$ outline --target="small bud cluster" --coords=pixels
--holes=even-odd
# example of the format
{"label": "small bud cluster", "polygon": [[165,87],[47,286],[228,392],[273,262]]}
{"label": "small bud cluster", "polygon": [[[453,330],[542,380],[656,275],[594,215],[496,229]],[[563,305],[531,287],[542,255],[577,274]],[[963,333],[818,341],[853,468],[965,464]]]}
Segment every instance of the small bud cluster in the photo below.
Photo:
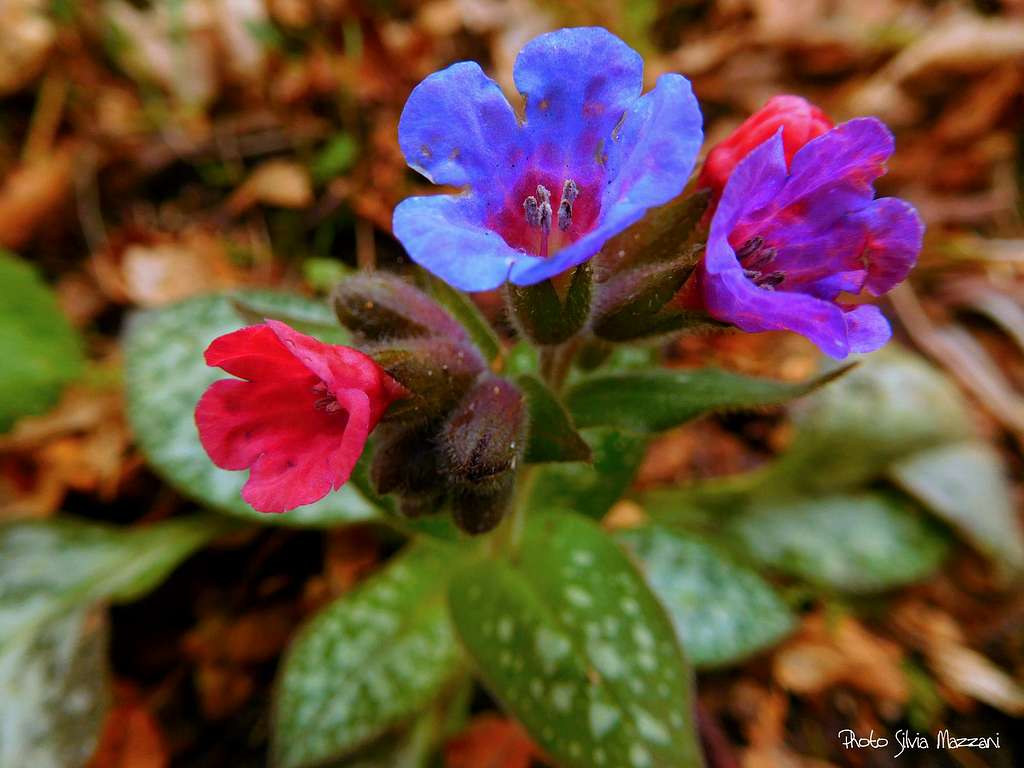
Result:
{"label": "small bud cluster", "polygon": [[512,498],[517,468],[522,459],[528,422],[524,397],[516,385],[490,373],[460,325],[428,295],[393,275],[378,273],[349,279],[337,288],[332,299],[339,320],[355,334],[368,354],[411,394],[392,406],[382,421],[369,474],[377,493],[399,495],[399,512],[408,517],[419,517],[449,508],[458,527],[473,535],[491,530],[500,522]]}

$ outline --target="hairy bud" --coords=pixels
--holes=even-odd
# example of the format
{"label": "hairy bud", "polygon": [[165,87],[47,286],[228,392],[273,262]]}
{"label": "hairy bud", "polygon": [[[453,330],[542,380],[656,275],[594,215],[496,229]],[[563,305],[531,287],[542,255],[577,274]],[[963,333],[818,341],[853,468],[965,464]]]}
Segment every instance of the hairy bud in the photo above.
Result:
{"label": "hairy bud", "polygon": [[508,294],[514,320],[523,334],[539,345],[560,345],[581,330],[589,317],[593,282],[589,264],[585,263],[575,268],[563,299],[551,279],[529,286],[518,286],[508,283]]}
{"label": "hairy bud", "polygon": [[515,482],[514,473],[507,473],[497,482],[485,487],[466,487],[457,489],[453,494],[451,501],[452,519],[458,528],[472,535],[483,534],[495,528],[500,522],[511,504]]}
{"label": "hairy bud", "polygon": [[340,323],[363,340],[374,341],[431,336],[439,336],[455,340],[467,340],[463,327],[429,296],[397,276],[383,272],[353,276],[338,284],[332,295],[332,304]]}
{"label": "hairy bud", "polygon": [[389,423],[400,422],[416,422],[423,423],[443,417],[459,402],[485,368],[478,354],[469,344],[442,338],[411,339],[400,344],[382,344],[367,349],[368,354],[393,378],[409,392],[409,396],[393,405],[388,411],[384,420]]}
{"label": "hairy bud", "polygon": [[370,470],[370,478],[377,493],[381,494],[396,493],[403,496],[433,493],[444,488],[444,481],[440,473],[435,446],[436,426],[430,425],[408,429],[398,425],[392,425],[380,430]]}
{"label": "hairy bud", "polygon": [[527,410],[522,392],[512,382],[489,375],[481,380],[450,415],[440,431],[438,440],[442,469],[452,483],[460,486],[481,488],[502,482],[506,476],[512,476],[523,454],[526,434]]}
{"label": "hairy bud", "polygon": [[600,287],[593,320],[593,331],[597,337],[610,341],[621,342],[678,330],[684,327],[693,314],[671,304],[673,298],[691,275],[700,257],[701,249],[695,246],[687,254],[670,262],[650,264],[634,268],[616,275]]}

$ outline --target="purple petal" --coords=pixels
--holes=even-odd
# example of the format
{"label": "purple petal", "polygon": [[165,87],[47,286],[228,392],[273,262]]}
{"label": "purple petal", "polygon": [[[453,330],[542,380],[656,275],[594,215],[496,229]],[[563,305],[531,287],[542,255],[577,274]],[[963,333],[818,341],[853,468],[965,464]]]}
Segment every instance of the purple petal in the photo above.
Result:
{"label": "purple petal", "polygon": [[408,198],[395,207],[392,230],[415,262],[456,288],[467,291],[481,291],[496,288],[504,282],[514,264],[521,261],[529,263],[542,261],[509,247],[501,236],[484,225],[483,203],[471,195],[438,195]]}
{"label": "purple petal", "polygon": [[875,296],[883,294],[905,279],[914,265],[922,244],[924,225],[916,210],[907,202],[894,198],[882,198],[851,215],[851,219],[863,226],[866,234],[862,257],[868,272],[865,288]]}
{"label": "purple petal", "polygon": [[639,54],[604,28],[562,29],[539,36],[528,43],[520,52],[514,67],[515,85],[526,100],[526,129],[530,137],[532,162],[538,168],[555,175],[571,173],[592,178],[600,173],[597,157],[599,148],[611,135],[615,126],[642,90],[643,61]]}
{"label": "purple petal", "polygon": [[853,353],[865,353],[874,351],[885,345],[891,337],[891,327],[879,308],[869,304],[861,304],[844,313],[844,317],[847,327],[847,335],[849,342],[849,351]]}
{"label": "purple petal", "polygon": [[602,196],[601,213],[596,227],[584,236],[546,260],[533,264],[521,260],[513,269],[509,279],[520,285],[532,284],[561,273],[591,258],[608,239],[640,219],[649,208],[668,202],[681,193],[691,173],[702,138],[701,115],[689,82],[680,75],[670,74],[660,77],[655,88],[635,102],[628,111],[615,141],[609,148],[609,172],[611,179]]}
{"label": "purple petal", "polygon": [[847,336],[847,326],[840,308],[835,304],[806,294],[767,290],[756,286],[737,269],[713,276],[705,275],[705,301],[711,315],[720,320],[731,323],[748,333],[776,330],[788,330],[805,336],[830,356],[841,359],[850,352]]}
{"label": "purple petal", "polygon": [[751,219],[741,222],[741,228],[753,227],[777,233],[779,238],[787,241],[801,239],[797,233],[789,234],[788,229],[823,231],[844,214],[867,206],[874,197],[873,182],[885,172],[885,162],[894,149],[892,134],[884,124],[873,118],[859,118],[840,125],[805,145],[794,156],[786,184],[775,199],[764,210],[752,211]]}
{"label": "purple petal", "polygon": [[742,270],[729,243],[737,222],[742,218],[750,218],[750,213],[764,208],[778,195],[786,180],[786,167],[781,129],[774,136],[754,149],[736,166],[727,183],[711,224],[705,260],[705,266],[708,273],[713,274],[733,270]]}
{"label": "purple petal", "polygon": [[404,107],[398,126],[399,143],[409,165],[435,183],[459,186],[471,185],[481,192],[506,184],[522,161],[521,130],[514,112],[497,84],[484,74],[476,62],[460,62],[429,76],[414,89]]}

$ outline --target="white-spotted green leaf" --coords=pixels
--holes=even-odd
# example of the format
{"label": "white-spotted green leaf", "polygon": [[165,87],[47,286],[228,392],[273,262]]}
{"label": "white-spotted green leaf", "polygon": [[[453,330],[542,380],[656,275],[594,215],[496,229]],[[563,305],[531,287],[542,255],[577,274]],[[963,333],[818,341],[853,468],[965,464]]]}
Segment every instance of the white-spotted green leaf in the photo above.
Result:
{"label": "white-spotted green leaf", "polygon": [[648,438],[643,435],[606,428],[594,428],[580,431],[582,436],[591,449],[591,463],[573,462],[546,465],[537,469],[532,489],[530,506],[571,511],[599,519],[618,501],[628,488],[645,454]]}
{"label": "white-spotted green leaf", "polygon": [[362,586],[323,609],[300,632],[286,654],[277,687],[273,739],[274,763],[282,768],[319,765],[358,750],[387,731],[410,720],[436,699],[460,669],[461,655],[451,629],[444,600],[450,571],[459,561],[455,551],[443,544],[417,544]]}
{"label": "white-spotted green leaf", "polygon": [[0,526],[0,735],[0,766],[71,766],[83,764],[94,744],[105,704],[105,616],[91,607],[106,600],[123,601],[134,599],[156,586],[180,561],[227,526],[223,518],[180,518],[144,527],[123,529],[68,519],[14,523]]}
{"label": "white-spotted green leaf", "polygon": [[777,405],[806,394],[841,376],[849,367],[837,369],[804,382],[792,383],[749,377],[717,369],[681,370],[660,369],[593,374],[572,385],[566,395],[566,403],[578,428],[604,426],[644,433],[654,433],[666,430],[713,412]]}
{"label": "white-spotted green leaf", "polygon": [[665,611],[626,554],[594,524],[578,516],[551,513],[536,515],[528,522],[516,561],[487,559],[462,570],[452,580],[450,603],[455,626],[488,689],[527,729],[540,746],[561,768],[689,768],[702,765],[694,729],[692,677]]}
{"label": "white-spotted green leaf", "polygon": [[198,297],[164,308],[146,311],[133,318],[124,343],[128,415],[139,445],[153,468],[182,493],[214,509],[263,523],[299,526],[328,526],[374,518],[378,510],[350,483],[318,502],[280,515],[259,514],[240,498],[240,490],[249,473],[224,471],[213,464],[201,446],[194,421],[195,405],[210,383],[230,376],[220,369],[207,367],[202,353],[214,338],[252,323],[258,316],[283,318],[299,330],[331,343],[342,343],[346,338],[326,304],[298,297],[261,291],[249,291],[236,294]]}
{"label": "white-spotted green leaf", "polygon": [[971,432],[967,409],[962,394],[949,379],[917,356],[891,345],[885,349],[868,356],[850,373],[795,405],[793,409],[796,436],[783,458],[764,475],[762,486],[776,492],[785,487],[810,491],[835,491],[858,487],[882,475],[891,463],[925,448],[966,438]]}
{"label": "white-spotted green leaf", "polygon": [[63,386],[81,373],[83,362],[80,339],[61,312],[54,296],[29,265],[0,250],[0,356],[4,361],[0,368],[0,432],[7,431],[17,417],[42,413],[56,401]]}
{"label": "white-spotted green leaf", "polygon": [[107,627],[104,611],[75,608],[43,627],[30,638],[0,653],[0,766],[41,768],[78,768],[86,764],[97,743],[109,702],[107,678]]}
{"label": "white-spotted green leaf", "polygon": [[727,531],[751,556],[762,564],[821,585],[845,591],[865,593],[885,590],[925,578],[939,567],[949,550],[949,537],[943,529],[910,505],[894,496],[879,494],[828,496],[811,499],[774,500],[756,504],[731,522]]}
{"label": "white-spotted green leaf", "polygon": [[1011,497],[1011,492],[999,454],[987,444],[976,442],[960,442],[917,453],[890,468],[890,474],[899,485],[937,515],[956,529],[981,552],[991,558],[1010,575],[1024,570],[1024,531]]}
{"label": "white-spotted green leaf", "polygon": [[616,537],[635,558],[652,589],[667,609],[688,659],[699,668],[712,668],[734,663],[775,644],[794,628],[795,622],[791,612],[774,590],[759,574],[734,562],[712,545],[693,535],[657,526],[646,526],[620,532]]}

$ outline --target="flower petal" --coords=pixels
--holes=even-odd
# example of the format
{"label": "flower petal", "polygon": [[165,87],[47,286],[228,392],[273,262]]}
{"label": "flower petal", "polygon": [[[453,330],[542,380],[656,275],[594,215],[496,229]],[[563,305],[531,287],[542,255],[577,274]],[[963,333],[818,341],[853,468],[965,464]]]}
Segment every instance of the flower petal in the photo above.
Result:
{"label": "flower petal", "polygon": [[883,294],[905,279],[914,265],[921,248],[924,230],[924,224],[914,207],[902,200],[894,198],[881,198],[854,214],[850,217],[865,228],[866,234],[864,249],[861,258],[867,265],[867,277],[865,288],[875,296]]}
{"label": "flower petal", "polygon": [[849,341],[849,349],[851,353],[866,353],[874,351],[885,345],[891,337],[892,332],[888,321],[877,306],[868,304],[862,304],[852,308],[844,307],[844,317],[847,327],[847,334]]}
{"label": "flower petal", "polygon": [[408,198],[395,207],[392,230],[415,262],[454,287],[467,291],[481,291],[496,288],[504,282],[516,263],[532,264],[543,261],[510,247],[500,235],[485,226],[486,217],[482,211],[482,203],[470,196],[438,195]]}
{"label": "flower petal", "polygon": [[475,62],[459,62],[426,78],[412,92],[403,110],[398,127],[399,143],[409,165],[435,183],[459,186],[471,185],[485,194],[488,187],[505,185],[522,157],[518,145],[521,130],[514,112],[497,84],[483,72]]}
{"label": "flower petal", "polygon": [[666,203],[679,195],[691,174],[702,139],[702,118],[689,82],[680,75],[668,74],[660,77],[655,88],[632,104],[626,114],[617,137],[608,148],[608,171],[610,182],[605,186],[597,227],[547,260],[518,260],[510,275],[511,282],[521,285],[529,285],[561,273],[587,260],[597,253],[607,240],[640,219],[649,208]]}
{"label": "flower petal", "polygon": [[308,372],[283,345],[267,325],[262,324],[242,328],[214,339],[205,352],[204,357],[208,366],[221,368],[227,372],[242,379],[253,380],[272,378],[284,378],[288,376],[306,376]]}
{"label": "flower petal", "polygon": [[326,412],[313,406],[318,395],[312,390],[317,379],[311,375],[305,380],[254,382],[223,380],[214,383],[201,398],[196,410],[196,421],[203,447],[217,466],[231,470],[250,469],[250,477],[242,491],[243,498],[260,512],[281,512],[316,501],[346,481],[363,450],[368,434],[369,399],[361,392],[349,389],[340,411]]}
{"label": "flower petal", "polygon": [[607,140],[624,113],[640,95],[642,88],[643,61],[639,54],[618,38],[602,27],[562,29],[536,37],[521,50],[514,65],[514,79],[517,88],[526,100],[526,129],[532,145],[531,161],[537,168],[556,175],[572,173],[579,175],[598,172],[597,154],[602,142]]}
{"label": "flower petal", "polygon": [[885,163],[894,148],[893,136],[884,124],[873,118],[859,118],[840,125],[806,144],[794,155],[787,184],[763,211],[748,208],[760,229],[780,230],[793,225],[823,229],[842,216],[868,205],[874,197],[873,182],[885,172]]}
{"label": "flower petal", "polygon": [[781,130],[750,152],[734,169],[728,181],[711,223],[706,254],[704,262],[707,272],[713,275],[721,272],[740,268],[733,249],[729,244],[730,238],[739,243],[747,239],[747,235],[735,233],[737,222],[746,218],[752,218],[749,213],[764,209],[779,193],[786,181],[786,165]]}

